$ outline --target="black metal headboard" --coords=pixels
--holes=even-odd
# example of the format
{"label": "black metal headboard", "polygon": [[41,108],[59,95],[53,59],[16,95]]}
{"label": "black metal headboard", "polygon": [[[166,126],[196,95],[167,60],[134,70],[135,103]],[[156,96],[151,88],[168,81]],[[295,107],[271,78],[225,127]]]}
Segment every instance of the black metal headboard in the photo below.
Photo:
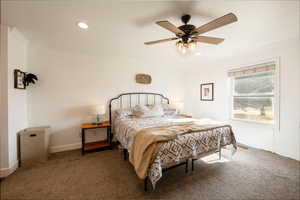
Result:
{"label": "black metal headboard", "polygon": [[[158,93],[138,92],[134,92],[132,93],[124,93],[120,94],[116,97],[111,99],[109,102],[109,116],[110,124],[112,121],[112,104],[116,101],[120,102],[119,103],[119,108],[123,108],[124,103],[123,102],[123,101],[126,97],[128,101],[128,103],[127,103],[130,108],[136,105],[139,105],[143,103],[143,105],[160,103],[162,104],[164,103],[169,104],[169,99],[163,95]],[[152,101],[151,103],[151,99],[152,97]],[[135,98],[135,103],[134,101]]]}

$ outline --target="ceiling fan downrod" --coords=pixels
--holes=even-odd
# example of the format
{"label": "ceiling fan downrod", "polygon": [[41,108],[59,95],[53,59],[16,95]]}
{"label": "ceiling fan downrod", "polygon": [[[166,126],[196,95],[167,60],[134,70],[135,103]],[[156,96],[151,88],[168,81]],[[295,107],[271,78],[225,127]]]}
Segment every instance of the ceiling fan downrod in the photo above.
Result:
{"label": "ceiling fan downrod", "polygon": [[184,24],[186,24],[190,21],[191,17],[190,15],[186,14],[182,16],[181,19]]}
{"label": "ceiling fan downrod", "polygon": [[[184,32],[185,33],[185,37],[187,38],[191,37],[190,36],[191,31],[195,29],[196,27],[194,25],[188,24],[189,20],[190,22],[191,16],[192,15],[186,14],[182,16],[181,19],[184,24],[184,25],[179,26],[178,28]],[[185,40],[187,40],[186,38]]]}

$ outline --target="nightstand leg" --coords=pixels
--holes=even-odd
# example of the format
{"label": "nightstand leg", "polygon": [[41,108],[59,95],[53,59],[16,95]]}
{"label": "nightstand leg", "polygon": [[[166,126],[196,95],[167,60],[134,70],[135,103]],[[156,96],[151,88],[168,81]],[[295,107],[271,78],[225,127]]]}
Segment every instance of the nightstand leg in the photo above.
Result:
{"label": "nightstand leg", "polygon": [[112,146],[112,138],[113,140],[112,135],[111,125],[109,128],[109,133],[110,143]]}
{"label": "nightstand leg", "polygon": [[85,150],[84,152],[85,144],[85,129],[82,129],[82,147],[81,152],[83,156],[85,152]]}
{"label": "nightstand leg", "polygon": [[111,131],[111,127],[109,127],[111,126],[107,127],[107,136],[108,142],[110,145],[111,150],[112,148],[112,138]]}
{"label": "nightstand leg", "polygon": [[110,145],[110,140],[109,127],[107,127],[107,140]]}

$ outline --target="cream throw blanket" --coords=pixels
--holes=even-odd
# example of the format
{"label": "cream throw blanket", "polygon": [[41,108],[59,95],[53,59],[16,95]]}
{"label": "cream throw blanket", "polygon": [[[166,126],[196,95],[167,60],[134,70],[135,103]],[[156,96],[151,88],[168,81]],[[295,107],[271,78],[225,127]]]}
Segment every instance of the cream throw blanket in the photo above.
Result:
{"label": "cream throw blanket", "polygon": [[162,143],[176,138],[178,135],[182,135],[188,133],[204,131],[217,128],[226,127],[232,127],[230,125],[218,124],[204,124],[198,121],[194,121],[192,122],[178,123],[178,124],[163,126],[142,129],[135,135],[132,146],[129,158],[134,167],[137,174],[140,179],[145,179],[147,175],[147,171],[149,167],[153,162],[157,153],[160,149]]}

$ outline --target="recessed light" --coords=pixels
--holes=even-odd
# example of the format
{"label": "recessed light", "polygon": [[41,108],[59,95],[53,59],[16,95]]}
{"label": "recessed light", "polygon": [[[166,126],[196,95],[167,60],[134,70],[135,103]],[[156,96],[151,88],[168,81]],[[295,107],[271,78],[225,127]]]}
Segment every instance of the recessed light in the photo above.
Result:
{"label": "recessed light", "polygon": [[87,23],[83,22],[78,22],[77,25],[82,29],[88,29],[88,27]]}

